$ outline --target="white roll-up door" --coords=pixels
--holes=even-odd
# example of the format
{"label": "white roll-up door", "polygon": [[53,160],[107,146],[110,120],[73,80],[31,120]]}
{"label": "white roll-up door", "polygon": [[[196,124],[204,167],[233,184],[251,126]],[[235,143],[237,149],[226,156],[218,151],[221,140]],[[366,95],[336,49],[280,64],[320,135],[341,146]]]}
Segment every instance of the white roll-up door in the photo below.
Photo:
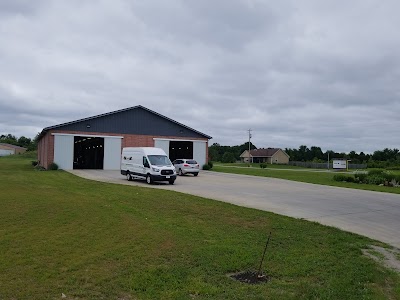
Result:
{"label": "white roll-up door", "polygon": [[6,156],[14,154],[14,150],[2,149],[0,149],[0,156]]}
{"label": "white roll-up door", "polygon": [[118,170],[120,169],[121,149],[121,138],[108,137],[104,137],[104,162],[103,169],[106,170]]}
{"label": "white roll-up door", "polygon": [[74,137],[71,135],[55,135],[54,138],[54,161],[58,166],[61,169],[68,170],[72,170],[73,168],[73,159],[74,141]]}
{"label": "white roll-up door", "polygon": [[206,149],[207,143],[203,141],[194,141],[193,144],[193,159],[197,161],[201,168],[206,162]]}
{"label": "white roll-up door", "polygon": [[167,155],[169,158],[169,148],[170,142],[169,140],[155,139],[155,146],[156,148],[160,148],[164,150],[164,151]]}

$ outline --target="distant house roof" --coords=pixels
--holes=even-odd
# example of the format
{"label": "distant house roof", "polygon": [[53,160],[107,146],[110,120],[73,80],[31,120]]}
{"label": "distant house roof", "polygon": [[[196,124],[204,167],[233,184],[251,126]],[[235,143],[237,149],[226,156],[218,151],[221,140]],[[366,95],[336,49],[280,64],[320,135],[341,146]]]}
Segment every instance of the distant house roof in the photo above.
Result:
{"label": "distant house roof", "polygon": [[0,146],[4,146],[16,149],[21,149],[22,151],[22,149],[26,150],[28,148],[17,146],[18,145],[14,145],[6,143],[0,143]]}
{"label": "distant house roof", "polygon": [[160,114],[140,105],[131,107],[115,111],[94,116],[77,120],[56,125],[47,127],[43,129],[41,133],[39,134],[38,139],[41,139],[49,130],[61,128],[79,123],[86,122],[91,120],[95,120],[104,117],[106,117],[126,112],[130,111],[139,110],[141,109],[149,113],[159,117],[170,122],[187,129],[199,135],[208,139],[211,139],[212,137],[205,134],[187,126],[167,117]]}
{"label": "distant house roof", "polygon": [[254,157],[272,157],[276,152],[280,150],[279,148],[269,148],[263,149],[265,148],[259,148],[261,149],[256,149],[250,150],[250,155]]}
{"label": "distant house roof", "polygon": [[[250,155],[253,157],[271,157],[279,151],[281,150],[281,151],[287,155],[287,153],[279,148],[258,148],[260,149],[256,149],[250,150]],[[241,156],[245,154],[244,153],[248,153],[248,150],[244,151]],[[243,156],[245,157],[247,155]]]}

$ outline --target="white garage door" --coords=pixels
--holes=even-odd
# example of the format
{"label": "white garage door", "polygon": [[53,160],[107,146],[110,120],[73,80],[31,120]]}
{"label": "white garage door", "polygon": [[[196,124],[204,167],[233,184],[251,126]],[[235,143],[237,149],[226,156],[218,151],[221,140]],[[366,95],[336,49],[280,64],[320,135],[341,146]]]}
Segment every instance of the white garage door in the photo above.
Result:
{"label": "white garage door", "polygon": [[60,169],[69,170],[73,169],[73,163],[74,141],[74,136],[72,135],[55,135],[54,138],[54,162],[58,165]]}
{"label": "white garage door", "polygon": [[104,137],[104,162],[103,169],[106,170],[118,170],[120,169],[121,149],[121,138],[108,137]]}
{"label": "white garage door", "polygon": [[14,150],[12,150],[0,149],[0,156],[6,156],[14,154]]}
{"label": "white garage door", "polygon": [[194,141],[193,144],[193,157],[199,164],[201,168],[206,162],[206,149],[207,143],[203,141]]}
{"label": "white garage door", "polygon": [[169,155],[169,144],[170,146],[169,142],[171,141],[167,140],[159,139],[155,139],[155,146],[156,148],[160,148],[164,150],[164,151],[167,155],[168,157]]}

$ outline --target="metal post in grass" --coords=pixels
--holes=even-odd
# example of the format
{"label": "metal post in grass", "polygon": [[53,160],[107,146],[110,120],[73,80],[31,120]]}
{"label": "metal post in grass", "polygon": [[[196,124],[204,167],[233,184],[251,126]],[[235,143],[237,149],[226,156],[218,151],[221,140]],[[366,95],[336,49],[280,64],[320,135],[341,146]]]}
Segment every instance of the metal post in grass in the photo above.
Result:
{"label": "metal post in grass", "polygon": [[263,262],[265,257],[266,252],[270,239],[272,232],[270,232],[266,243],[262,257],[259,268],[257,273],[257,277],[262,277],[261,271]]}
{"label": "metal post in grass", "polygon": [[252,129],[248,129],[249,135],[248,150],[248,159],[249,167],[251,167],[250,158],[250,152],[251,148],[250,144],[251,146],[250,142],[251,136],[252,138],[251,133]]}

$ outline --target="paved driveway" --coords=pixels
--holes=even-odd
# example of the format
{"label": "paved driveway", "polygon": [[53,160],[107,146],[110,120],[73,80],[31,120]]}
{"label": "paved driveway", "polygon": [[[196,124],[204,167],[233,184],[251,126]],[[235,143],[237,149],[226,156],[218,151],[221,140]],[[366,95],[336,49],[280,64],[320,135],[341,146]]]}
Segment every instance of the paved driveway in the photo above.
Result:
{"label": "paved driveway", "polygon": [[[198,177],[186,176],[178,177],[174,185],[162,184],[150,186],[154,188],[162,188],[219,200],[242,206],[273,212],[284,215],[318,222],[326,225],[330,225],[388,243],[400,249],[400,195],[317,185],[284,180],[279,179],[202,171]],[[151,187],[144,182],[129,182],[117,171],[87,170],[74,170],[70,172],[85,178],[101,181],[121,184]]]}

